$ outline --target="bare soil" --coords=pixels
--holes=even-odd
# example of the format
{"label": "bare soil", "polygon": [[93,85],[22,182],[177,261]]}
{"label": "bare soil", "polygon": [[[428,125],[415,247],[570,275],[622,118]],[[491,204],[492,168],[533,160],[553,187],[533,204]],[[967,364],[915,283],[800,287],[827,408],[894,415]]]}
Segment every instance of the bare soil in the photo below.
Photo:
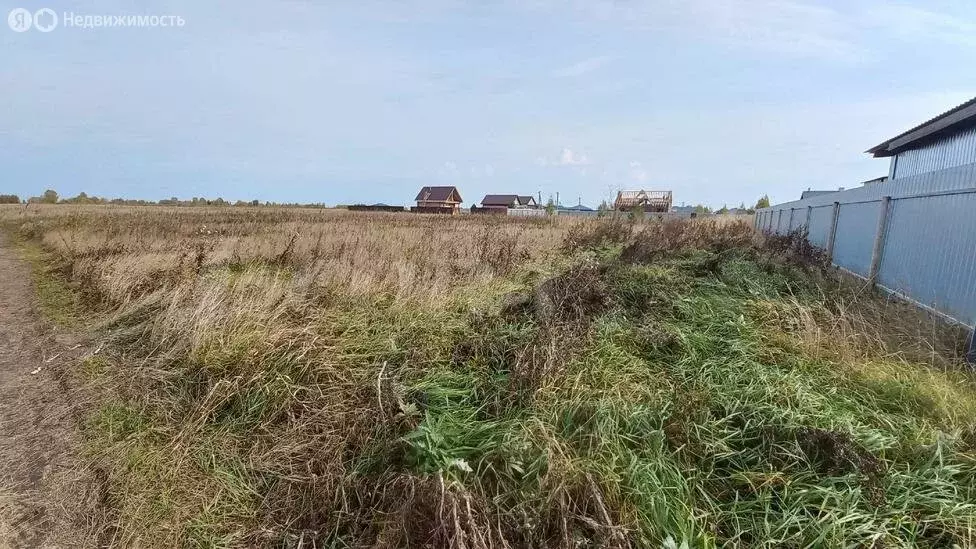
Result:
{"label": "bare soil", "polygon": [[38,314],[29,266],[23,262],[4,235],[0,233],[0,548],[76,547],[90,545],[83,541],[87,528],[73,519],[85,505],[86,490],[69,488],[85,485],[84,478],[88,477],[77,458],[77,415],[71,404],[71,391],[65,374],[85,350],[78,340],[53,328]]}

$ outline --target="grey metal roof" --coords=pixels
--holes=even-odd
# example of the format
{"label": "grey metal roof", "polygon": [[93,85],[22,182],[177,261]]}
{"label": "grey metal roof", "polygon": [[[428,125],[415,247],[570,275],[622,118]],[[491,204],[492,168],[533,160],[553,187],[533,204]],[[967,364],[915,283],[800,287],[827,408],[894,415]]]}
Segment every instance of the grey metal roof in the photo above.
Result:
{"label": "grey metal roof", "polygon": [[972,99],[902,133],[866,151],[876,157],[884,157],[891,156],[937,134],[956,130],[976,124],[976,98]]}
{"label": "grey metal roof", "polygon": [[568,211],[582,211],[586,212],[591,211],[595,211],[594,209],[584,205],[575,205],[567,207],[563,206],[558,207],[559,210]]}

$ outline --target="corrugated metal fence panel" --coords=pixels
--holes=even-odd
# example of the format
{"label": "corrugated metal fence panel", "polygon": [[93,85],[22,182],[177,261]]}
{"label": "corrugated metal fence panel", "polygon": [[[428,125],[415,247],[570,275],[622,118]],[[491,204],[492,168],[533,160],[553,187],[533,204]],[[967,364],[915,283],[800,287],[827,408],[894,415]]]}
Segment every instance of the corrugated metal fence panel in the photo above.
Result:
{"label": "corrugated metal fence panel", "polygon": [[774,211],[785,208],[787,216],[790,208],[804,208],[809,205],[815,206],[823,206],[832,204],[836,201],[843,203],[877,200],[884,196],[895,198],[972,188],[976,186],[976,163],[877,184],[857,187],[849,190],[815,196],[811,198],[774,205],[770,209]]}
{"label": "corrugated metal fence panel", "polygon": [[881,286],[902,294],[970,326],[976,325],[976,195],[976,162],[889,181],[773,206],[757,212],[762,230],[783,235],[790,229],[790,210],[795,209],[793,229],[805,222],[806,208],[811,205],[809,236],[811,243],[826,248],[831,228],[834,201],[840,203],[833,258],[835,264],[862,276],[868,276],[877,232],[882,197],[889,195],[892,199],[884,247],[877,281]]}
{"label": "corrugated metal fence panel", "polygon": [[545,209],[517,208],[509,208],[506,213],[510,216],[521,217],[543,217],[549,214]]}
{"label": "corrugated metal fence panel", "polygon": [[839,266],[862,276],[867,276],[869,273],[880,212],[880,201],[841,205],[838,218],[837,229],[834,246],[834,263]]}
{"label": "corrugated metal fence panel", "polygon": [[931,196],[892,201],[884,250],[877,280],[882,286],[906,295],[969,325],[976,325],[976,224],[976,193]]}
{"label": "corrugated metal fence panel", "polygon": [[833,218],[833,205],[813,208],[810,217],[810,225],[808,228],[808,240],[815,246],[826,249]]}
{"label": "corrugated metal fence panel", "polygon": [[[794,209],[790,209],[788,227],[787,231],[790,232],[797,230],[800,225],[802,225],[803,220],[800,211]],[[805,216],[805,208],[803,208],[803,216]]]}

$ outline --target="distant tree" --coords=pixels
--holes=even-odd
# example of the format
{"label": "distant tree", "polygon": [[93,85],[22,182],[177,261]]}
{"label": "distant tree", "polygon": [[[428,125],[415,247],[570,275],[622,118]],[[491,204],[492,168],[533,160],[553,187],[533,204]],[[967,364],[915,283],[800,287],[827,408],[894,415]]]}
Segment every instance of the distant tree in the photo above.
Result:
{"label": "distant tree", "polygon": [[58,194],[56,191],[48,189],[43,193],[41,201],[48,204],[53,204],[58,202]]}
{"label": "distant tree", "polygon": [[600,204],[597,209],[597,217],[605,217],[610,214],[611,208],[609,203],[604,199]]}
{"label": "distant tree", "polygon": [[754,209],[761,209],[770,207],[770,201],[768,195],[763,195],[757,202]]}
{"label": "distant tree", "polygon": [[551,197],[547,203],[545,207],[546,214],[549,216],[553,216],[556,214],[557,208],[555,203]]}
{"label": "distant tree", "polygon": [[[98,199],[93,199],[84,192],[80,192],[76,197],[63,199],[61,201],[62,203],[77,204],[83,204],[96,203]],[[44,200],[49,199],[46,196]]]}
{"label": "distant tree", "polygon": [[17,195],[7,194],[0,194],[0,204],[20,204],[20,199]]}
{"label": "distant tree", "polygon": [[695,206],[695,213],[698,214],[709,214],[711,213],[711,209],[709,207],[699,204]]}
{"label": "distant tree", "polygon": [[717,211],[715,212],[718,214],[728,214],[729,212],[729,210],[726,205],[722,205],[724,206]]}

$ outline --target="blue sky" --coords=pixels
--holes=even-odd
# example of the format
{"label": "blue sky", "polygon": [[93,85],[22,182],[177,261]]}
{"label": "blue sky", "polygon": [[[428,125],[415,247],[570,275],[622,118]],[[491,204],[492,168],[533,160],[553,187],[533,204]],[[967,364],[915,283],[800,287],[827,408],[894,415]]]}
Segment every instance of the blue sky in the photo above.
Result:
{"label": "blue sky", "polygon": [[560,195],[563,203],[596,203],[622,188],[672,189],[677,203],[738,204],[768,193],[775,202],[795,199],[803,189],[846,187],[887,172],[887,161],[870,159],[863,150],[976,94],[976,2],[806,2],[798,0],[500,0],[469,2],[458,0],[219,2],[8,2],[1,9],[50,7],[60,15],[177,15],[187,22],[182,28],[67,28],[19,33],[0,26],[0,166],[0,191],[28,196],[53,187],[66,196],[83,191],[93,195],[152,199],[196,196],[327,203],[409,203],[421,184],[456,184],[469,204],[488,192]]}

